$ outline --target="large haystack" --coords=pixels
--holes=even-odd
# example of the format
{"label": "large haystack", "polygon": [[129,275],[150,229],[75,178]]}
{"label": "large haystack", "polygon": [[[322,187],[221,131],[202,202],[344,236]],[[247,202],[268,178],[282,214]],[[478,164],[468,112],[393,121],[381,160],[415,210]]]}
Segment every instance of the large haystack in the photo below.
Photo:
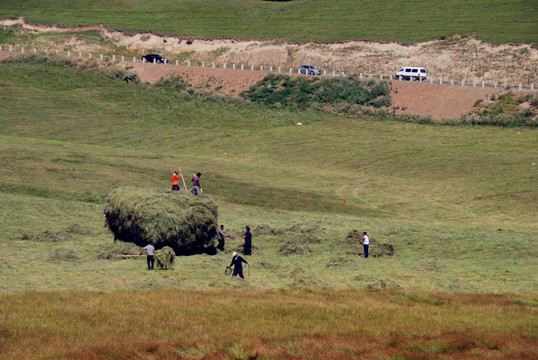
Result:
{"label": "large haystack", "polygon": [[217,206],[209,196],[201,195],[194,198],[180,192],[161,191],[160,192],[129,187],[115,189],[109,194],[104,211],[107,225],[117,239],[126,242],[131,242],[143,247],[152,241],[157,249],[169,246],[179,255],[185,255],[199,253],[215,253],[215,243],[217,232]]}

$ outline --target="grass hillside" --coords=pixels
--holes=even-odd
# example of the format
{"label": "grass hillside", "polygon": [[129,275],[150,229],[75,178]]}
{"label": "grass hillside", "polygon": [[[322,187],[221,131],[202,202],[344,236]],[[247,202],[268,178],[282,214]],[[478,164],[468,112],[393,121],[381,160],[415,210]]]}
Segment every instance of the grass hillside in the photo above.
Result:
{"label": "grass hillside", "polygon": [[[163,82],[158,86],[128,84],[101,73],[40,61],[0,62],[0,253],[0,347],[3,359],[268,359],[300,358],[317,359],[525,359],[536,358],[537,221],[536,214],[536,130],[521,127],[507,128],[408,124],[375,117],[338,116],[314,111],[294,111],[247,104],[244,99],[196,98]],[[119,260],[113,256],[120,251],[136,255],[141,248],[113,242],[113,236],[104,227],[104,200],[112,189],[126,185],[157,190],[169,189],[171,173],[180,165],[185,174],[201,171],[204,192],[217,200],[220,220],[232,234],[247,225],[258,231],[253,240],[256,251],[245,270],[246,280],[232,280],[223,273],[233,250],[241,247],[237,238],[227,239],[226,253],[177,257],[174,270],[146,271],[144,259]],[[393,245],[394,256],[360,258],[361,246],[346,236],[352,230],[367,231],[375,242],[371,247],[373,253],[384,244]]]}
{"label": "grass hillside", "polygon": [[[262,250],[252,269],[252,288],[262,289],[301,285],[334,288],[371,286],[452,291],[535,291],[536,247],[536,131],[524,128],[460,127],[410,124],[365,117],[344,117],[320,113],[270,109],[260,106],[197,100],[168,88],[126,84],[103,75],[63,66],[34,63],[2,63],[0,67],[0,101],[2,108],[0,171],[1,223],[0,250],[11,253],[11,261],[0,265],[5,280],[1,284],[3,292],[79,288],[100,289],[140,287],[140,275],[153,285],[198,288],[229,286],[222,279],[222,271],[229,259],[229,253],[212,257],[196,256],[180,259],[181,270],[171,276],[141,274],[143,263],[134,261],[108,261],[97,258],[104,248],[112,244],[112,236],[103,229],[103,203],[109,191],[122,185],[160,189],[170,188],[170,173],[180,165],[186,174],[201,171],[204,190],[219,202],[219,221],[239,231],[247,224],[253,228],[263,223],[280,230],[303,222],[323,229],[308,244],[309,256],[281,256],[279,252],[291,240],[289,236],[259,236],[253,241]],[[368,231],[379,243],[391,243],[396,256],[371,259],[366,267],[357,256],[358,246],[343,242],[350,230]],[[74,225],[84,228],[61,241],[27,241],[46,232],[64,232]],[[75,249],[82,259],[75,263],[47,260],[51,252],[63,248]],[[82,285],[79,281],[95,269],[101,270]],[[238,246],[240,241],[230,239],[229,249]]]}
{"label": "grass hillside", "polygon": [[288,1],[236,0],[221,1],[215,0],[198,1],[178,0],[165,0],[79,1],[61,0],[45,2],[37,0],[3,0],[0,9],[0,18],[17,17],[23,16],[29,21],[37,23],[66,25],[85,25],[102,24],[113,29],[122,29],[130,32],[145,31],[191,37],[217,38],[221,37],[273,39],[283,39],[302,42],[311,41],[328,42],[356,39],[391,41],[410,43],[457,34],[472,35],[493,43],[538,43],[537,6],[531,1],[477,0],[470,7],[468,1],[458,0],[433,4],[425,0],[381,2],[372,0],[361,1],[351,0],[341,0],[330,2],[319,0]]}

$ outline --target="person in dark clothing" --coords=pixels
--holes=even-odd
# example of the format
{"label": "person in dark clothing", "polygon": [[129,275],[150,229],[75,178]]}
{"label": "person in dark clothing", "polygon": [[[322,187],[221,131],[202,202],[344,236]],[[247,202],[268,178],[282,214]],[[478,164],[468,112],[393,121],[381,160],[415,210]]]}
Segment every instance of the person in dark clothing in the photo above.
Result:
{"label": "person in dark clothing", "polygon": [[225,241],[225,237],[229,237],[229,235],[228,234],[224,232],[224,225],[221,225],[220,228],[218,235],[218,244],[217,249],[221,250],[219,251],[224,251]]}
{"label": "person in dark clothing", "polygon": [[243,240],[244,238],[244,246],[243,255],[247,255],[249,256],[251,255],[252,243],[252,236],[250,232],[250,228],[249,226],[245,226],[245,233],[242,238]]}
{"label": "person in dark clothing", "polygon": [[229,267],[234,266],[232,277],[234,277],[238,275],[243,279],[244,279],[242,263],[246,263],[248,265],[247,261],[237,254],[237,252],[233,252],[233,257]]}

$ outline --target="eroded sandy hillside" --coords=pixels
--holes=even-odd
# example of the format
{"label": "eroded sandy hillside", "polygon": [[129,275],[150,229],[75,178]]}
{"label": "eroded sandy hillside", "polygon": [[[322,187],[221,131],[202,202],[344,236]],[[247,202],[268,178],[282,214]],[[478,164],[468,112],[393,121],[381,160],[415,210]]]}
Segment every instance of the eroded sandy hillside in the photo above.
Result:
{"label": "eroded sandy hillside", "polygon": [[[120,31],[111,31],[101,26],[81,27],[76,28],[39,25],[27,23],[22,19],[0,21],[0,26],[12,26],[22,32],[30,32],[34,34],[61,32],[75,32],[72,36],[53,42],[50,37],[35,37],[31,46],[37,46],[96,53],[110,51],[110,46],[116,49],[123,49],[130,54],[141,55],[148,52],[158,52],[172,59],[178,59],[182,62],[186,59],[196,62],[238,64],[270,67],[295,68],[302,64],[313,64],[330,72],[388,74],[393,74],[399,67],[407,65],[423,66],[428,70],[431,77],[438,79],[472,82],[472,81],[516,85],[521,82],[524,86],[538,85],[538,50],[526,44],[506,44],[494,46],[473,38],[453,37],[428,41],[412,45],[366,41],[350,41],[338,43],[312,43],[298,44],[279,41],[271,41],[224,39],[203,39],[183,38],[145,33],[127,34]],[[91,43],[75,33],[90,30],[100,31],[108,44]]]}

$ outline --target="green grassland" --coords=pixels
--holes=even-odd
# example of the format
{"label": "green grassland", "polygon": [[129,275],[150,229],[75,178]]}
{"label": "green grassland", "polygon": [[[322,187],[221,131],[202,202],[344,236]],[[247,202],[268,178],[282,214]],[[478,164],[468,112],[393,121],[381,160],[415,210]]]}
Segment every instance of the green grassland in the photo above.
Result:
{"label": "green grassland", "polygon": [[[536,292],[537,253],[536,184],[537,133],[534,129],[409,124],[375,117],[338,116],[317,112],[278,110],[241,102],[201,101],[164,87],[126,84],[99,74],[69,67],[24,62],[20,63],[0,63],[0,114],[2,129],[0,137],[0,251],[8,255],[0,264],[0,292],[7,293],[31,290],[120,289],[167,287],[198,289],[241,287],[257,290],[302,286],[331,289],[370,287],[455,292]],[[295,224],[313,224],[322,228],[308,255],[280,255],[279,250],[289,238],[285,236],[262,236],[253,238],[261,253],[251,257],[250,280],[236,284],[222,274],[231,253],[180,257],[174,271],[146,272],[143,260],[102,260],[97,255],[113,243],[113,236],[104,229],[103,207],[107,194],[116,187],[128,185],[156,189],[169,189],[171,172],[180,165],[185,173],[201,171],[203,189],[219,203],[219,221],[234,229],[266,223],[275,228],[287,228]],[[377,242],[393,244],[395,256],[363,259],[354,253],[359,247],[342,241],[350,230],[368,231]],[[86,231],[60,242],[30,241],[23,236],[62,231],[75,223]],[[82,258],[73,262],[49,259],[50,252],[64,247],[78,251]],[[229,239],[228,250],[240,245],[239,240]]]}
{"label": "green grassland", "polygon": [[128,32],[151,31],[162,34],[172,34],[184,37],[202,37],[207,38],[230,37],[244,39],[258,38],[263,39],[283,39],[302,42],[308,41],[327,42],[355,39],[394,41],[409,43],[458,34],[465,36],[472,35],[493,43],[538,43],[537,4],[532,1],[477,0],[470,5],[468,1],[458,0],[434,3],[422,0],[381,2],[372,0],[359,1],[353,0],[341,0],[330,2],[319,0],[307,0],[283,2],[255,0],[206,0],[202,1],[186,0],[163,0],[79,1],[61,0],[44,2],[37,0],[3,0],[0,9],[0,18],[24,16],[28,21],[44,24],[73,25],[85,25],[102,24],[113,29],[121,29]]}

